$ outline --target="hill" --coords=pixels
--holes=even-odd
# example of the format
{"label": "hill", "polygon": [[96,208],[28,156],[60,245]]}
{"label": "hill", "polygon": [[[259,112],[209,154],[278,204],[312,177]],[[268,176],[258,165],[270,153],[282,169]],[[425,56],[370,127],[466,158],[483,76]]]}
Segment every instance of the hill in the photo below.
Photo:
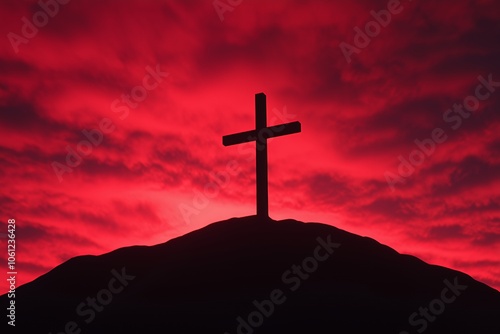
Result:
{"label": "hill", "polygon": [[[225,334],[244,333],[465,333],[500,333],[500,292],[476,281],[466,274],[439,266],[430,265],[412,256],[402,255],[370,238],[358,236],[331,226],[317,223],[304,223],[293,220],[260,222],[256,217],[244,217],[215,223],[159,245],[125,247],[100,256],[81,256],[71,259],[16,291],[16,326],[13,332],[24,333],[213,333]],[[0,296],[1,305],[7,305],[7,295]]]}

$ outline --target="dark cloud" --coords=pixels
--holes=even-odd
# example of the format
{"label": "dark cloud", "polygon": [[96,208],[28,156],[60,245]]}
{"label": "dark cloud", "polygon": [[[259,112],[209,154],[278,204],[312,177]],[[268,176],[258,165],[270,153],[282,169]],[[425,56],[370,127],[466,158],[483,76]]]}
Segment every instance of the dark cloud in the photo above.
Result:
{"label": "dark cloud", "polygon": [[332,206],[345,204],[352,200],[354,196],[354,189],[351,188],[350,181],[340,177],[322,173],[310,176],[304,183],[307,186],[309,194],[309,198],[319,205],[325,205]]}
{"label": "dark cloud", "polygon": [[477,237],[473,240],[473,244],[475,245],[482,246],[494,246],[500,244],[500,233],[491,233],[483,232]]}
{"label": "dark cloud", "polygon": [[431,227],[427,232],[427,238],[434,240],[462,239],[466,238],[467,236],[462,225],[454,224],[456,225],[437,226]]}

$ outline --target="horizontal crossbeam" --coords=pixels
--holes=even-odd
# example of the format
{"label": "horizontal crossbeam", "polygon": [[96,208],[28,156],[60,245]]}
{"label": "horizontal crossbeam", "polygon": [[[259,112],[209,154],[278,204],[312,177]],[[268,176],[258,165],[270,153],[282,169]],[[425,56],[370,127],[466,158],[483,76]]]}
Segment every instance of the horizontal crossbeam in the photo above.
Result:
{"label": "horizontal crossbeam", "polygon": [[234,145],[247,142],[256,141],[256,140],[263,141],[263,140],[290,134],[297,133],[301,132],[301,123],[297,121],[295,122],[287,123],[279,125],[268,127],[262,129],[257,132],[257,130],[252,130],[229,135],[223,136],[223,145],[226,146]]}

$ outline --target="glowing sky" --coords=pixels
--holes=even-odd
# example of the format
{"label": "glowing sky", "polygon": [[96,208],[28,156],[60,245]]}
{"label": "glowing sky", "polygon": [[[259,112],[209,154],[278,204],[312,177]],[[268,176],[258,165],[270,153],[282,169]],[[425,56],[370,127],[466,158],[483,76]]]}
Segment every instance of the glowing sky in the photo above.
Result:
{"label": "glowing sky", "polygon": [[[35,1],[1,1],[0,6],[0,74],[0,192],[1,233],[6,233],[7,218],[16,218],[20,284],[29,281],[76,255],[105,253],[119,247],[138,244],[153,245],[225,218],[255,214],[255,165],[252,144],[223,147],[221,136],[254,128],[254,93],[266,92],[269,125],[300,120],[303,132],[275,139],[269,142],[270,216],[275,219],[290,218],[327,223],[373,239],[432,263],[463,271],[500,290],[500,83],[500,7],[496,0],[468,1],[304,1],[300,0],[264,1],[211,0],[145,1],[61,1],[59,5],[47,0],[46,15]],[[231,172],[230,177],[215,183],[214,176]],[[82,158],[70,157],[67,164],[68,150],[77,152]],[[86,132],[96,144],[85,144]],[[7,291],[6,281],[2,279],[1,292]],[[6,250],[0,256],[5,264]]]}

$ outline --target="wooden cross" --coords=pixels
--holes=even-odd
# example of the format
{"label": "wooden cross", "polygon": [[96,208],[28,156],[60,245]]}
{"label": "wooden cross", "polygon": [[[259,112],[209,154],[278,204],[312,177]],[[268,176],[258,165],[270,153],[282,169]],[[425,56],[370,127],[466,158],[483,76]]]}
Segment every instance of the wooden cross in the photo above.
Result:
{"label": "wooden cross", "polygon": [[263,92],[255,95],[255,129],[230,135],[223,136],[223,145],[228,146],[247,142],[256,141],[256,185],[257,217],[267,219],[268,217],[268,186],[267,153],[267,139],[280,136],[301,132],[301,125],[299,121],[268,127],[266,123],[266,96]]}

